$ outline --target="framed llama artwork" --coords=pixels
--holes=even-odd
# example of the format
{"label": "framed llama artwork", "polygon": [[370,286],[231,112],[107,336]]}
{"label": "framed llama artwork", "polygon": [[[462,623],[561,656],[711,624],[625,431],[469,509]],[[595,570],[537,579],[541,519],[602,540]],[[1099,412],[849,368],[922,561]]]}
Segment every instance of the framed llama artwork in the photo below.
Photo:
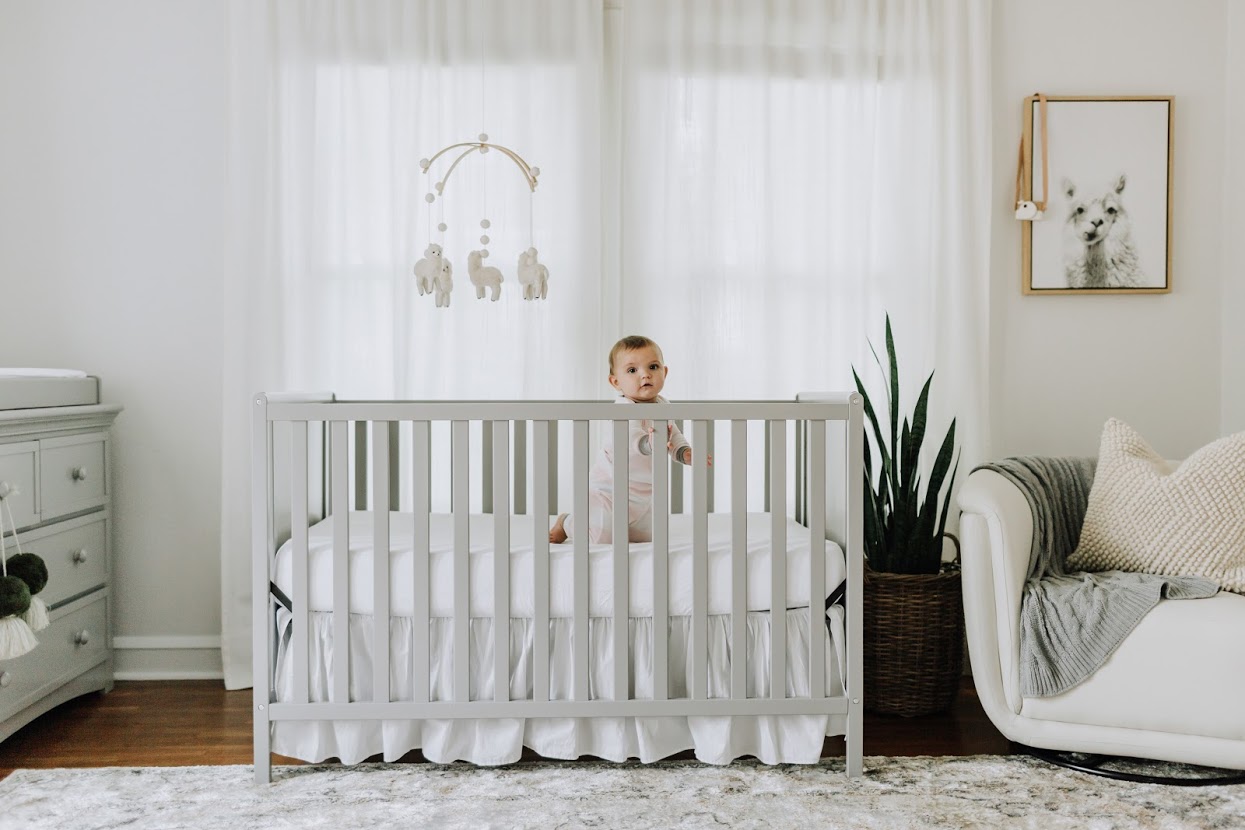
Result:
{"label": "framed llama artwork", "polygon": [[1045,197],[1044,211],[1027,208],[1035,218],[1022,222],[1023,293],[1028,294],[1067,294],[1166,293],[1171,291],[1171,229],[1173,96],[1087,97],[1089,96],[1032,96],[1025,99],[1024,137],[1021,149],[1018,185],[1020,205]]}

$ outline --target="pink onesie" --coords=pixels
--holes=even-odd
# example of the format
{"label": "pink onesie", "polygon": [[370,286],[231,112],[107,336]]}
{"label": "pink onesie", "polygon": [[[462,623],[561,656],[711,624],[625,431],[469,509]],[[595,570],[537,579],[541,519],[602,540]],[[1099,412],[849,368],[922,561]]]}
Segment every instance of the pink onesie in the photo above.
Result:
{"label": "pink onesie", "polygon": [[[662,437],[652,434],[653,421],[648,419],[630,420],[627,443],[628,471],[628,542],[652,542],[653,444],[661,441]],[[612,543],[613,516],[613,422],[607,424],[600,454],[590,473],[589,482],[589,521],[588,536],[591,543]],[[683,462],[683,450],[691,447],[678,428],[671,424],[673,428],[669,436],[670,456]],[[568,516],[563,524],[569,539],[572,535],[572,517]],[[615,402],[621,404],[634,404],[629,398],[619,397]],[[657,403],[665,403],[665,399],[658,395]]]}

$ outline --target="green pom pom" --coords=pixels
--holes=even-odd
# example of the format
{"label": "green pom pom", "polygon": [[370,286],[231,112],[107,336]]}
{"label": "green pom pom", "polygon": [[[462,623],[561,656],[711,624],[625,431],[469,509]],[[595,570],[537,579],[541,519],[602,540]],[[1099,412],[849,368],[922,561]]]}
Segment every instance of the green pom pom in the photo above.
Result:
{"label": "green pom pom", "polygon": [[31,594],[36,595],[46,586],[48,579],[48,569],[44,561],[38,555],[31,553],[22,553],[10,557],[6,562],[8,574],[20,578],[29,588]]}
{"label": "green pom pom", "polygon": [[31,593],[29,588],[23,580],[15,576],[2,576],[0,580],[0,618],[25,613],[31,605]]}

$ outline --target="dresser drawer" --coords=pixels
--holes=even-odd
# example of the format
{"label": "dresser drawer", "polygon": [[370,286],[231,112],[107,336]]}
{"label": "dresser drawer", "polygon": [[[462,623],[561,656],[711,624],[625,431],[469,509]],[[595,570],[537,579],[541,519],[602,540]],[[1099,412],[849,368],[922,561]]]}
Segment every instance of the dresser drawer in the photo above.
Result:
{"label": "dresser drawer", "polygon": [[61,529],[51,532],[42,528],[22,536],[23,550],[38,554],[47,566],[49,575],[47,585],[37,597],[50,606],[103,585],[107,582],[107,561],[106,557],[107,531],[106,519],[94,513],[90,518],[83,517],[53,526]]}
{"label": "dresser drawer", "polygon": [[101,505],[107,502],[106,436],[103,432],[45,440],[40,441],[40,506],[44,520],[57,516]]}
{"label": "dresser drawer", "polygon": [[[0,495],[7,493],[8,511],[12,513],[12,520],[19,529],[38,522],[36,495],[37,441],[6,444],[0,444]],[[3,519],[5,529],[11,531],[9,514],[5,512]],[[0,510],[5,506],[0,503]],[[16,493],[11,491],[16,488]]]}
{"label": "dresser drawer", "polygon": [[34,650],[20,657],[0,662],[0,720],[4,720],[47,692],[98,664],[105,658],[107,651],[107,599],[102,597],[96,601],[54,620],[48,628],[36,634],[39,644]]}

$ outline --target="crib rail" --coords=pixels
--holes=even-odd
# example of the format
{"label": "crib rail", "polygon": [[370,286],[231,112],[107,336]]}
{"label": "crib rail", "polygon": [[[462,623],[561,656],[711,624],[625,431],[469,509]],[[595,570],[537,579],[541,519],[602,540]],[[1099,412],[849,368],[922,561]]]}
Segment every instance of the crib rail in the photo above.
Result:
{"label": "crib rail", "polygon": [[[589,695],[589,544],[584,533],[574,533],[572,682],[570,700],[551,699],[549,637],[533,637],[531,698],[510,700],[510,556],[493,555],[493,699],[470,700],[470,643],[469,521],[475,496],[480,512],[493,513],[492,550],[512,550],[510,515],[532,514],[533,571],[534,633],[548,632],[550,617],[548,517],[564,506],[579,527],[587,527],[592,422],[613,430],[614,446],[624,446],[636,408],[598,402],[536,401],[335,401],[329,396],[256,395],[254,403],[255,780],[270,779],[270,723],[285,720],[822,714],[846,715],[848,775],[862,772],[861,635],[863,420],[859,395],[819,393],[793,401],[681,402],[643,407],[658,437],[670,423],[688,426],[696,461],[686,472],[679,464],[653,463],[653,697],[633,698],[629,661],[630,566],[626,509],[614,510],[612,557],[612,669],[610,687]],[[748,697],[745,659],[730,659],[729,697],[710,697],[708,679],[709,513],[731,513],[731,642],[746,644],[748,482],[764,477],[764,508],[771,513],[770,659],[767,697]],[[368,510],[375,551],[390,550],[390,511],[402,508],[414,514],[413,694],[410,700],[392,701],[389,643],[391,557],[372,556],[372,700],[350,700],[349,571],[350,510]],[[434,700],[430,686],[430,515],[447,490],[453,522],[452,692],[449,700]],[[687,697],[670,698],[667,665],[669,518],[691,506],[693,583],[690,648],[694,658]],[[329,701],[312,701],[309,686],[309,525],[333,515],[333,649]],[[809,533],[808,696],[787,698],[787,515],[793,515]],[[847,553],[846,694],[825,688],[825,540],[837,540]],[[277,643],[271,587],[276,550],[288,539],[291,544],[293,702],[277,702],[272,687]],[[714,474],[703,460],[718,444],[729,454],[729,492],[724,511],[714,502]],[[750,424],[763,424],[763,469],[749,471]],[[629,465],[616,463],[613,478],[614,504],[627,504]],[[435,456],[448,450],[448,482],[434,476]],[[726,423],[729,438],[715,442],[715,424]],[[564,475],[570,479],[569,494],[557,484]]]}

